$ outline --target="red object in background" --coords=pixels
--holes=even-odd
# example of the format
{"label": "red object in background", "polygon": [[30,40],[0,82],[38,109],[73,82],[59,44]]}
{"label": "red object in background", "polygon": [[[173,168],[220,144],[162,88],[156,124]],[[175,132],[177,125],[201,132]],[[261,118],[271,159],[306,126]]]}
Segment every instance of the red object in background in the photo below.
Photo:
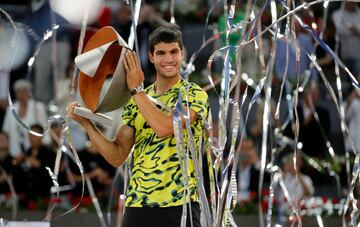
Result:
{"label": "red object in background", "polygon": [[252,199],[256,199],[257,195],[257,192],[255,191],[250,191],[250,193],[249,197]]}
{"label": "red object in background", "polygon": [[331,198],[332,205],[333,204],[338,204],[340,202],[339,199],[335,198]]}
{"label": "red object in background", "polygon": [[35,211],[37,208],[37,203],[33,200],[28,200],[27,202],[27,206],[28,210],[33,211]]}
{"label": "red object in background", "polygon": [[326,196],[322,196],[322,202],[325,204],[327,200],[327,197]]}
{"label": "red object in background", "polygon": [[77,196],[75,197],[71,196],[70,198],[69,196],[72,205],[74,206],[78,204],[81,200],[81,197]]}
{"label": "red object in background", "polygon": [[92,205],[92,200],[90,196],[84,196],[82,200],[82,204],[86,206],[88,206]]}
{"label": "red object in background", "polygon": [[111,8],[107,7],[104,7],[97,21],[97,23],[99,27],[100,28],[111,25],[112,19],[112,13]]}
{"label": "red object in background", "polygon": [[[108,7],[104,7],[99,17],[95,23],[89,25],[86,30],[85,33],[85,35],[83,43],[83,48],[82,53],[86,45],[89,40],[100,28],[111,25],[112,19],[112,12],[110,8]],[[80,29],[79,31],[78,29],[77,34],[78,40],[80,37]]]}
{"label": "red object in background", "polygon": [[261,203],[262,211],[264,211],[264,212],[268,210],[269,204],[268,200],[262,200]]}
{"label": "red object in background", "polygon": [[49,205],[49,203],[53,204],[54,203],[60,204],[63,200],[63,199],[59,197],[60,198],[55,197],[53,198],[52,197],[44,199],[45,204],[48,205]]}

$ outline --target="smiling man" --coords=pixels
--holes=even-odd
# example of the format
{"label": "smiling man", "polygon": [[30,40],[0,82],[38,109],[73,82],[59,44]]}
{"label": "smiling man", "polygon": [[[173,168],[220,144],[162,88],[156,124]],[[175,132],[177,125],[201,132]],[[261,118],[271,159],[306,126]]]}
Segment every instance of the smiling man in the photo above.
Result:
{"label": "smiling man", "polygon": [[[184,187],[185,178],[182,174],[179,158],[177,154],[173,123],[173,113],[166,110],[168,108],[174,109],[181,91],[183,98],[183,106],[190,114],[191,129],[196,149],[198,147],[204,132],[204,120],[207,116],[208,110],[207,94],[197,85],[180,78],[180,68],[183,58],[183,49],[182,34],[176,26],[161,26],[151,33],[148,40],[149,52],[149,59],[154,65],[157,72],[155,82],[144,90],[143,85],[144,75],[139,61],[135,52],[127,51],[124,63],[127,80],[127,84],[132,96],[124,108],[122,119],[123,124],[119,128],[114,140],[110,140],[102,135],[89,120],[73,114],[74,107],[80,104],[72,102],[68,107],[68,115],[82,125],[87,132],[92,143],[96,145],[101,153],[108,162],[115,166],[121,165],[128,157],[130,150],[134,147],[131,157],[131,174],[127,191],[126,206],[123,226],[180,226],[182,214],[182,206],[184,199],[191,205],[191,216],[188,212],[188,217],[192,217],[192,226],[200,226],[200,210],[198,202],[198,194],[196,188],[196,180],[195,165],[190,155],[187,173],[187,188]],[[151,101],[150,96],[169,108],[159,107]],[[184,134],[184,140],[185,150],[188,145],[187,140],[186,130],[182,130]],[[187,217],[187,227],[190,226],[190,221]],[[185,199],[184,195],[184,189],[188,191]]]}

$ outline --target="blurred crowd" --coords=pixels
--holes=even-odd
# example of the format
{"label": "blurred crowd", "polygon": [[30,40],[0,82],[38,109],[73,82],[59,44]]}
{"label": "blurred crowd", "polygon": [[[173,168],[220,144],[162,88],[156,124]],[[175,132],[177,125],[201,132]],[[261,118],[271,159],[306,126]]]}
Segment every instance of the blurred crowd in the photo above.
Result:
{"label": "blurred crowd", "polygon": [[[360,4],[353,2],[344,2],[329,7],[329,14],[324,15],[322,6],[300,11],[297,15],[306,24],[316,31],[323,43],[319,44],[314,39],[310,31],[294,18],[290,24],[281,23],[279,30],[281,34],[274,44],[272,34],[265,33],[260,47],[252,43],[241,48],[241,68],[238,74],[242,76],[241,96],[248,85],[251,95],[255,92],[255,87],[266,71],[261,61],[260,52],[267,65],[271,55],[275,55],[274,61],[269,126],[263,126],[263,119],[266,95],[262,93],[257,100],[253,108],[248,107],[251,114],[247,119],[246,108],[241,111],[240,131],[245,133],[243,138],[238,134],[236,148],[239,157],[236,172],[239,205],[258,200],[259,178],[262,173],[260,162],[262,148],[263,132],[266,127],[278,133],[269,134],[267,149],[268,157],[276,153],[276,162],[282,175],[282,180],[290,195],[282,194],[276,199],[290,201],[294,204],[307,197],[328,195],[340,198],[344,196],[349,185],[344,156],[346,152],[355,153],[360,152],[360,142],[357,138],[360,127],[360,93],[351,85],[352,81],[346,71],[338,67],[327,47],[337,53],[339,57],[356,79],[360,80]],[[0,95],[0,194],[11,195],[10,179],[21,204],[28,208],[34,201],[50,197],[53,185],[47,167],[54,169],[62,125],[54,122],[42,138],[37,136],[18,122],[19,119],[33,131],[41,134],[48,129],[47,118],[57,113],[64,117],[66,104],[71,100],[81,101],[73,75],[75,70],[73,60],[77,54],[80,29],[71,28],[67,33],[60,32],[57,51],[57,77],[53,78],[54,70],[51,66],[51,41],[45,43],[37,57],[29,78],[28,68],[13,70],[8,76],[0,70],[1,88]],[[85,133],[77,124],[69,120],[68,125],[71,131],[74,145],[84,166],[85,173],[92,181],[96,194],[101,200],[109,198],[110,189],[116,168],[109,165],[89,142]],[[158,25],[171,19],[168,11],[163,11],[149,1],[141,6],[137,30],[138,52],[145,75],[145,87],[154,81],[154,69],[147,57],[147,35]],[[132,19],[131,7],[124,0],[115,8],[105,7],[97,21],[89,25],[84,40],[84,44],[98,28],[110,25],[114,27],[125,41],[129,38]],[[70,186],[63,192],[73,198],[81,196],[82,192],[81,175],[72,155],[64,155],[61,160],[58,181],[61,186]],[[214,88],[210,87],[208,91],[213,117],[213,136],[218,137],[220,103],[218,95],[220,87],[219,83]],[[223,9],[218,9],[210,19],[207,33],[225,32],[227,28],[227,12]],[[334,89],[336,98],[344,101],[343,111],[351,142],[344,138],[340,128],[339,114],[334,106],[327,82]],[[251,37],[257,33],[240,30],[232,33],[228,41],[224,33],[212,46],[213,50],[226,45],[237,45],[245,35]],[[114,127],[98,126],[109,138],[113,137],[120,120],[121,109],[109,114],[115,121]],[[232,24],[241,23],[244,19],[246,2],[238,1]],[[224,64],[224,57],[215,61],[212,76],[215,82],[221,81],[221,74]],[[189,77],[204,86],[208,85],[206,78],[206,65]],[[203,27],[205,21],[198,23],[199,18],[192,17],[191,21],[180,21],[180,27],[184,30],[195,21]],[[304,84],[296,101],[290,98],[298,84]],[[265,170],[263,190],[266,190],[271,182],[270,173]],[[261,19],[264,27],[270,24],[269,13],[263,12]],[[326,83],[309,56],[314,56],[327,81]],[[324,186],[331,186],[340,184],[339,190],[333,188],[333,192],[321,190]],[[230,62],[236,65],[236,52],[231,49]],[[338,76],[341,80],[342,94],[336,89]],[[11,91],[13,103],[8,103],[7,90]],[[277,103],[280,103],[280,116],[276,116]],[[290,30],[292,35],[286,40],[283,36]],[[185,43],[185,47],[195,45],[190,42]],[[229,144],[223,153],[229,153]],[[192,54],[189,47],[187,57]],[[235,123],[229,122],[228,129]],[[334,179],[334,172],[340,177]],[[84,195],[89,195],[86,187]],[[286,79],[282,90],[283,78]]]}

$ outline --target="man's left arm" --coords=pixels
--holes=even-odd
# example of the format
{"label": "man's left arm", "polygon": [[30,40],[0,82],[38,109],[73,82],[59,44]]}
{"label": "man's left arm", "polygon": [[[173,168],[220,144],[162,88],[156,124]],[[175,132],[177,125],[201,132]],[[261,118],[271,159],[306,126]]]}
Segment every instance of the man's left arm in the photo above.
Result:
{"label": "man's left arm", "polygon": [[[161,111],[155,105],[148,97],[144,92],[133,95],[133,97],[140,111],[143,115],[147,121],[150,126],[154,131],[158,137],[165,137],[173,135],[174,131],[173,126],[173,113],[168,114]],[[203,108],[200,108],[201,104],[197,103],[193,103],[189,102],[189,108],[185,105],[183,105],[184,110],[189,113],[190,117],[190,122],[193,123],[203,114],[206,115],[207,108],[205,103]],[[182,118],[183,128],[185,125],[185,120],[183,115]]]}

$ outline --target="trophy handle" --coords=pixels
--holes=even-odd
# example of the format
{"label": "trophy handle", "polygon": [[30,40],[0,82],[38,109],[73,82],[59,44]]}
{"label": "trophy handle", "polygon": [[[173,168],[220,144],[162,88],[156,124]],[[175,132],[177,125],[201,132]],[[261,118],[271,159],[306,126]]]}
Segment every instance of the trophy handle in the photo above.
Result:
{"label": "trophy handle", "polygon": [[95,113],[86,108],[82,107],[75,107],[73,113],[74,111],[74,114],[81,116],[88,119],[99,123],[108,126],[113,126],[113,119],[110,117],[104,114],[99,113]]}

